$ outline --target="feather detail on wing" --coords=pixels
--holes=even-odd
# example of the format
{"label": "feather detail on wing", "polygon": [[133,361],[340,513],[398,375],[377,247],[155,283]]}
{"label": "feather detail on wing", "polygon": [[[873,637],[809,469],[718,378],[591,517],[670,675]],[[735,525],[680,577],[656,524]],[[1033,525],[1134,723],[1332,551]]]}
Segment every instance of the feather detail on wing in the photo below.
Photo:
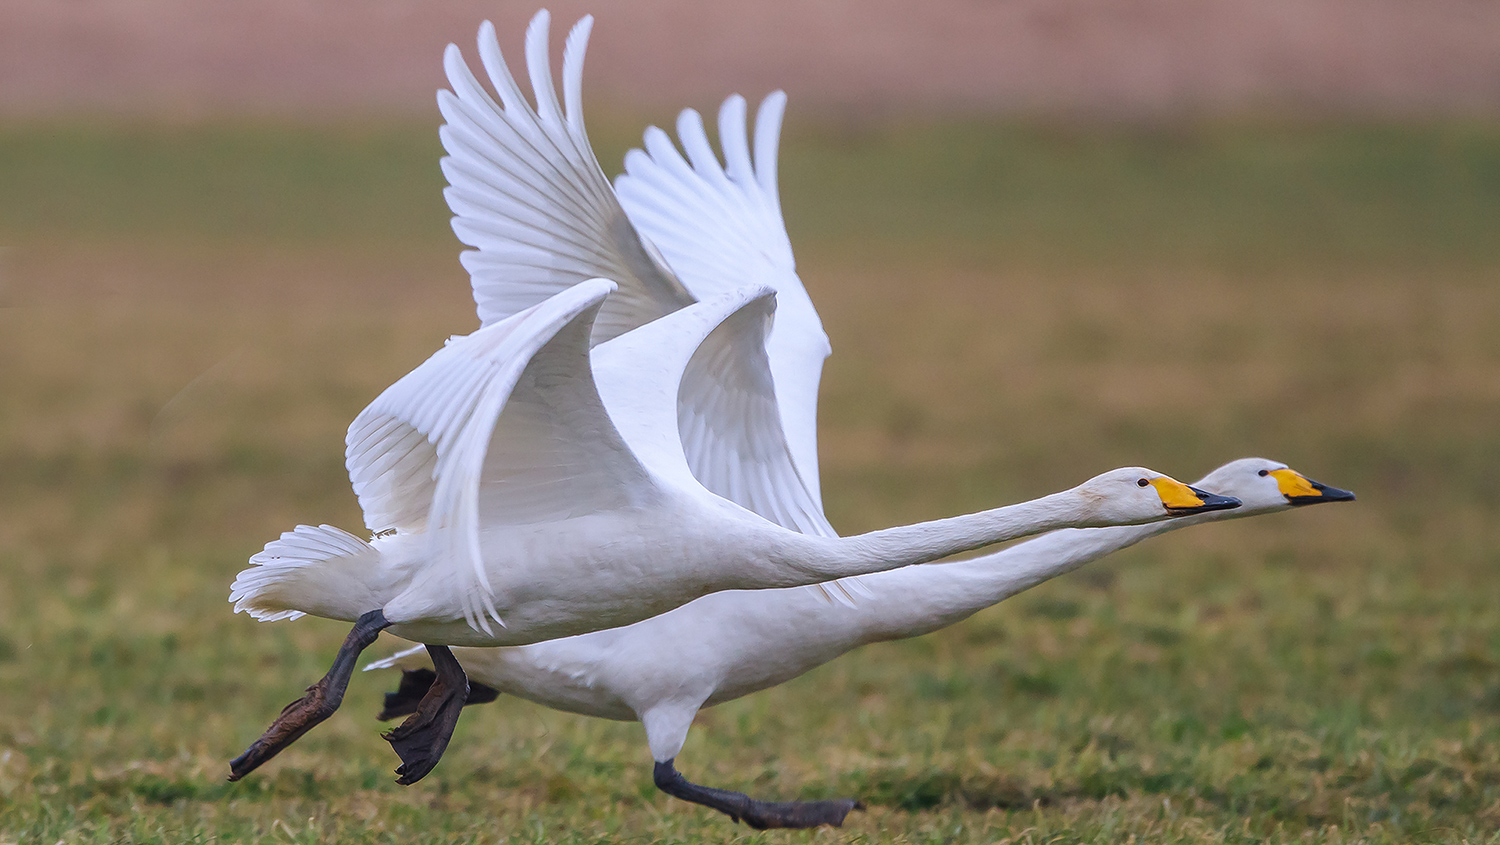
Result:
{"label": "feather detail on wing", "polygon": [[448,46],[443,63],[452,89],[439,91],[438,103],[446,122],[439,133],[448,155],[441,164],[449,185],[444,194],[454,215],[453,227],[461,242],[476,248],[461,254],[462,265],[469,271],[480,320],[486,325],[510,316],[584,280],[601,276],[617,281],[620,290],[603,304],[594,326],[594,342],[601,342],[673,311],[693,301],[653,248],[642,240],[620,206],[591,149],[583,123],[581,89],[584,54],[593,18],[584,17],[567,37],[562,70],[565,110],[554,89],[548,54],[549,15],[543,11],[534,16],[526,36],[526,58],[537,106],[529,105],[503,59],[492,24],[484,22],[478,36],[479,56],[499,102],[477,80],[455,45]]}
{"label": "feather detail on wing", "polygon": [[778,90],[763,101],[756,118],[753,158],[747,135],[745,99],[736,95],[726,100],[719,111],[719,137],[725,159],[722,165],[709,142],[701,116],[694,110],[683,110],[677,122],[678,137],[687,155],[680,153],[667,133],[653,126],[644,135],[645,151],[633,150],[625,157],[626,172],[614,182],[621,203],[640,232],[660,249],[686,289],[700,301],[749,284],[766,284],[777,292],[777,320],[765,343],[785,437],[806,487],[821,510],[816,441],[816,402],[822,366],[831,349],[819,317],[800,280],[782,215],[776,181],[778,140],[786,96]]}
{"label": "feather detail on wing", "polygon": [[594,318],[615,285],[604,279],[583,282],[513,317],[450,340],[441,350],[386,390],[354,420],[347,438],[346,463],[370,530],[426,531],[430,566],[453,566],[468,623],[489,633],[489,617],[499,621],[480,548],[480,527],[555,521],[618,506],[649,489],[650,477],[618,436],[598,397],[589,363],[588,342]]}
{"label": "feather detail on wing", "polygon": [[[698,347],[684,373],[678,401],[678,432],[692,473],[705,488],[782,526],[806,534],[837,537],[795,461],[778,412],[778,396],[773,387],[766,344],[777,302],[770,296],[760,296],[729,315]],[[801,587],[820,592],[825,599],[852,607],[870,592],[855,577]]]}
{"label": "feather detail on wing", "polygon": [[[766,286],[751,286],[700,302],[601,345],[594,350],[595,369],[602,396],[627,443],[657,474],[709,491],[787,529],[822,536],[836,536],[795,465],[782,429],[765,349],[766,333],[775,309],[775,294]],[[841,581],[811,586],[833,601],[852,603],[854,597]],[[644,359],[655,363],[648,369],[639,365]]]}
{"label": "feather detail on wing", "polygon": [[780,525],[802,533],[832,537],[836,535],[798,473],[783,432],[764,342],[777,304],[773,294],[758,297],[732,313],[707,336],[691,358],[683,374],[677,400],[677,430],[692,473],[705,488]]}
{"label": "feather detail on wing", "polygon": [[678,403],[685,373],[701,344],[725,319],[757,298],[775,296],[768,287],[754,286],[695,304],[597,346],[592,361],[601,396],[623,439],[654,473],[689,489],[704,487],[689,467],[700,459],[687,457],[679,429]]}

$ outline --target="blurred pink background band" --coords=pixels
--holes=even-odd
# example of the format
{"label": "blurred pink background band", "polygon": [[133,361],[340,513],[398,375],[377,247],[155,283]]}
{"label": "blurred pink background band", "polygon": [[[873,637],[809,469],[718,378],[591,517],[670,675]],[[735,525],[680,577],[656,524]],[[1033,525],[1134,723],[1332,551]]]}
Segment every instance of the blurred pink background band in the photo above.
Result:
{"label": "blurred pink background band", "polygon": [[[926,112],[1137,114],[1208,112],[1302,111],[1397,116],[1500,113],[1500,3],[1478,0],[763,0],[752,3],[709,3],[698,0],[552,2],[554,37],[585,12],[597,15],[585,90],[594,107],[711,107],[732,90],[756,97],[777,86],[789,91],[794,107],[820,107],[844,114]],[[451,40],[469,48],[479,20],[494,19],[506,50],[517,50],[532,3],[392,0],[249,0],[233,3],[193,0],[0,0],[0,117],[105,113],[190,116],[245,112],[292,115],[435,114],[432,92],[442,84],[440,50]]]}

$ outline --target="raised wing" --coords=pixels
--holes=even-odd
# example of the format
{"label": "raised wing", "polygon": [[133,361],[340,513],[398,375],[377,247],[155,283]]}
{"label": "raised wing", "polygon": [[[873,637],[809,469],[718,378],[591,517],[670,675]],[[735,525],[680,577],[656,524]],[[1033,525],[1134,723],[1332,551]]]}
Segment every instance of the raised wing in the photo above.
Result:
{"label": "raised wing", "polygon": [[807,534],[837,536],[798,470],[785,435],[765,346],[777,301],[772,296],[762,296],[736,311],[710,333],[692,356],[683,375],[677,404],[678,430],[691,471],[705,488],[785,527]]}
{"label": "raised wing", "polygon": [[[447,123],[442,130],[455,232],[478,250],[464,253],[482,318],[488,325],[587,277],[601,276],[617,280],[621,289],[602,306],[592,340],[608,340],[705,297],[717,297],[754,281],[777,289],[780,314],[769,340],[757,340],[758,355],[769,356],[780,430],[776,437],[792,452],[796,473],[817,511],[821,511],[816,453],[816,397],[828,340],[794,270],[775,188],[776,147],[784,96],[768,97],[757,120],[756,163],[751,165],[743,99],[732,98],[720,113],[729,169],[720,167],[696,113],[685,113],[684,139],[703,176],[687,165],[659,129],[646,140],[660,160],[677,162],[673,178],[657,178],[640,192],[649,199],[653,190],[690,191],[712,188],[694,209],[668,206],[678,218],[701,219],[700,229],[663,228],[699,280],[691,292],[671,273],[649,241],[640,237],[602,174],[584,131],[580,100],[583,54],[592,19],[584,18],[568,37],[563,64],[565,110],[558,105],[547,57],[548,19],[544,11],[534,18],[527,34],[527,60],[537,103],[535,110],[526,102],[502,58],[492,27],[486,22],[479,35],[480,56],[500,102],[490,97],[451,45],[444,60],[453,90],[438,95]],[[716,467],[715,486],[760,470],[755,466],[727,469],[740,452],[721,450],[748,441],[705,436],[685,445],[694,468]],[[809,522],[784,511],[761,514],[796,528]],[[701,235],[705,243],[693,248],[692,239]]]}
{"label": "raised wing", "polygon": [[595,370],[605,404],[635,454],[648,457],[652,471],[698,485],[786,528],[804,533],[835,536],[799,474],[783,433],[764,343],[776,304],[775,294],[764,286],[752,286],[693,305],[595,348]]}
{"label": "raised wing", "polygon": [[489,632],[488,617],[497,620],[491,585],[480,554],[480,527],[557,521],[625,505],[651,488],[650,478],[611,424],[594,385],[588,351],[593,321],[615,285],[601,278],[577,285],[513,317],[452,340],[420,366],[388,388],[355,419],[347,436],[346,463],[370,530],[426,531],[430,566],[452,566],[469,624]]}
{"label": "raised wing", "polygon": [[798,275],[781,211],[776,179],[777,149],[786,95],[778,91],[764,99],[756,117],[753,162],[747,135],[745,99],[736,95],[726,100],[719,111],[719,136],[725,157],[722,166],[710,143],[701,117],[694,109],[681,112],[677,124],[678,136],[687,154],[685,159],[665,132],[653,126],[644,134],[645,151],[633,150],[625,158],[626,172],[614,182],[621,203],[640,232],[660,250],[689,293],[702,300],[751,284],[767,285],[777,292],[777,317],[766,344],[783,430],[798,470],[816,504],[821,508],[816,439],[816,405],[822,366],[831,349],[819,317]]}
{"label": "raised wing", "polygon": [[475,78],[455,45],[448,45],[444,66],[453,91],[439,90],[438,103],[446,122],[439,134],[448,155],[442,160],[453,227],[460,241],[476,249],[462,253],[462,264],[470,273],[479,316],[484,326],[510,316],[586,279],[601,277],[616,281],[620,289],[603,304],[594,326],[594,341],[599,343],[695,301],[652,248],[642,240],[621,207],[590,146],[583,122],[581,100],[582,63],[593,18],[582,18],[567,37],[562,69],[565,109],[559,104],[553,83],[548,52],[549,15],[544,9],[533,18],[526,36],[526,58],[537,107],[529,105],[503,59],[492,24],[484,22],[478,34],[479,55],[499,102]]}

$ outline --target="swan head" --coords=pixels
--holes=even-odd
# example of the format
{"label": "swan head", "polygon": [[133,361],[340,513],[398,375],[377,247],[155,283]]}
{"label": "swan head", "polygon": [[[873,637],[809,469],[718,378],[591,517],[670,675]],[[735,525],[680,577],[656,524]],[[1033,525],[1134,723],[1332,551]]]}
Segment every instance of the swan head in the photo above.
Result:
{"label": "swan head", "polygon": [[1091,524],[1104,525],[1137,524],[1164,519],[1238,508],[1241,504],[1239,499],[1206,491],[1183,483],[1161,473],[1145,468],[1133,467],[1113,470],[1093,478],[1074,489],[1089,509]]}
{"label": "swan head", "polygon": [[1196,483],[1201,487],[1243,500],[1244,506],[1235,516],[1250,515],[1326,502],[1342,502],[1355,500],[1355,494],[1349,491],[1325,485],[1310,479],[1281,462],[1258,458],[1244,458],[1225,464],[1212,472]]}

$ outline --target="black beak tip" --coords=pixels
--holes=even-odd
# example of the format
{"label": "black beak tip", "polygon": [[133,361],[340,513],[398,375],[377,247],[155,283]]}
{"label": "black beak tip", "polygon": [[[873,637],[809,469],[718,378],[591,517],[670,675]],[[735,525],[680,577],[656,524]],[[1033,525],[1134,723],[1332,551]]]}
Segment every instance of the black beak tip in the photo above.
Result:
{"label": "black beak tip", "polygon": [[1288,497],[1290,503],[1295,506],[1309,505],[1325,502],[1344,502],[1355,501],[1357,497],[1353,492],[1329,486],[1316,482],[1310,482],[1311,486],[1317,491],[1319,495]]}
{"label": "black beak tip", "polygon": [[1234,497],[1220,495],[1189,486],[1190,490],[1201,499],[1201,504],[1192,507],[1171,509],[1174,514],[1191,514],[1234,509],[1242,505],[1242,501]]}

